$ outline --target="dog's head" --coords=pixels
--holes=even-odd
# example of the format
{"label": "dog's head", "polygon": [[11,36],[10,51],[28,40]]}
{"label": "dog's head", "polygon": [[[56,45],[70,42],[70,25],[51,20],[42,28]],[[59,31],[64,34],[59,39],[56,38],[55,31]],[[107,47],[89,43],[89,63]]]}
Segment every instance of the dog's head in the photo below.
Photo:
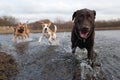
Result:
{"label": "dog's head", "polygon": [[51,22],[47,23],[41,22],[39,23],[43,26],[41,27],[50,27],[51,26]]}
{"label": "dog's head", "polygon": [[77,32],[81,38],[86,39],[90,34],[92,30],[93,32],[93,30],[95,26],[95,21],[96,11],[87,9],[80,9],[82,10],[77,10],[77,11],[73,13],[72,20],[74,20],[75,25]]}
{"label": "dog's head", "polygon": [[41,22],[40,23],[42,26],[44,31],[47,32],[48,28],[51,26],[51,22],[47,23]]}
{"label": "dog's head", "polygon": [[46,32],[48,32],[48,27],[49,29],[48,24],[44,24],[43,30]]}
{"label": "dog's head", "polygon": [[18,23],[17,29],[18,33],[23,33],[25,29],[25,27],[23,25],[19,24]]}

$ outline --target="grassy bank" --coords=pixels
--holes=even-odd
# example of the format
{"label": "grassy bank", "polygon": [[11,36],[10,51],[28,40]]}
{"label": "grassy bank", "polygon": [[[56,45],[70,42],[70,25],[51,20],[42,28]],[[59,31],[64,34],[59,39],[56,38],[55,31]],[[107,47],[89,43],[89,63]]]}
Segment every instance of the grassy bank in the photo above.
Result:
{"label": "grassy bank", "polygon": [[18,71],[16,62],[15,61],[12,56],[7,54],[8,53],[0,52],[0,80],[10,80],[11,77],[17,74]]}
{"label": "grassy bank", "polygon": [[0,34],[8,34],[13,33],[13,28],[11,27],[0,27]]}
{"label": "grassy bank", "polygon": [[103,27],[105,28],[101,27],[97,27],[96,30],[120,30],[120,27]]}
{"label": "grassy bank", "polygon": [[[0,34],[13,34],[13,32],[14,32],[12,28],[4,27],[0,27]],[[120,30],[120,27],[103,27],[105,28],[101,27],[94,28],[97,30]],[[57,32],[71,32],[71,29],[58,29]],[[30,29],[30,32],[33,33],[39,33],[43,31],[41,30],[34,30]]]}

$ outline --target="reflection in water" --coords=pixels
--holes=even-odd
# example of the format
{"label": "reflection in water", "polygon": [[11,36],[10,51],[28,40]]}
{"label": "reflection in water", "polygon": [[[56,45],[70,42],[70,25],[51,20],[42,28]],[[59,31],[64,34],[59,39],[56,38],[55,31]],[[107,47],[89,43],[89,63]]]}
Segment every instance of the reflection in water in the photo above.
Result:
{"label": "reflection in water", "polygon": [[22,43],[23,42],[16,44],[15,43],[15,48],[17,53],[22,54],[26,54],[24,53],[28,52],[29,44],[29,42],[26,42]]}

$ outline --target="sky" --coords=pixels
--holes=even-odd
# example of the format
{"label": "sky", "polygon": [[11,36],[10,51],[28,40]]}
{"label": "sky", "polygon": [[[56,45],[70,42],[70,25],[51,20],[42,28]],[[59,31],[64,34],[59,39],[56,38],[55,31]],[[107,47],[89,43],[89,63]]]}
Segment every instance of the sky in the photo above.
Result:
{"label": "sky", "polygon": [[85,8],[86,8],[97,11],[96,12],[96,20],[107,20],[116,19],[120,19],[120,0],[0,0],[0,16],[12,16],[18,19],[19,21],[24,22],[28,21],[32,22],[43,19],[48,19],[54,22],[55,21],[58,19],[65,21],[71,21],[72,19],[72,14],[77,10],[79,10]]}

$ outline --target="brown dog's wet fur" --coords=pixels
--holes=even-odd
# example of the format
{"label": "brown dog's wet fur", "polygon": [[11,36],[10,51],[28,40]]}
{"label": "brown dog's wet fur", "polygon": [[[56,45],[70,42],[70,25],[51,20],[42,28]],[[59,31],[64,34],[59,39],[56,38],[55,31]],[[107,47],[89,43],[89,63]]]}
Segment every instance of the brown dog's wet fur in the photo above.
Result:
{"label": "brown dog's wet fur", "polygon": [[92,61],[93,62],[94,53],[93,49],[94,43],[95,29],[95,20],[96,12],[94,10],[84,9],[80,9],[82,10],[78,10],[73,13],[72,20],[74,20],[74,26],[72,30],[71,38],[72,46],[72,53],[75,53],[76,47],[78,47],[82,49],[82,48],[86,48],[88,52],[88,59]]}
{"label": "brown dog's wet fur", "polygon": [[29,39],[30,37],[30,30],[28,28],[27,21],[26,24],[22,25],[23,24],[18,24],[14,29],[14,42],[15,44],[18,37],[19,37],[20,39],[21,37],[23,42],[26,37],[26,34]]}

